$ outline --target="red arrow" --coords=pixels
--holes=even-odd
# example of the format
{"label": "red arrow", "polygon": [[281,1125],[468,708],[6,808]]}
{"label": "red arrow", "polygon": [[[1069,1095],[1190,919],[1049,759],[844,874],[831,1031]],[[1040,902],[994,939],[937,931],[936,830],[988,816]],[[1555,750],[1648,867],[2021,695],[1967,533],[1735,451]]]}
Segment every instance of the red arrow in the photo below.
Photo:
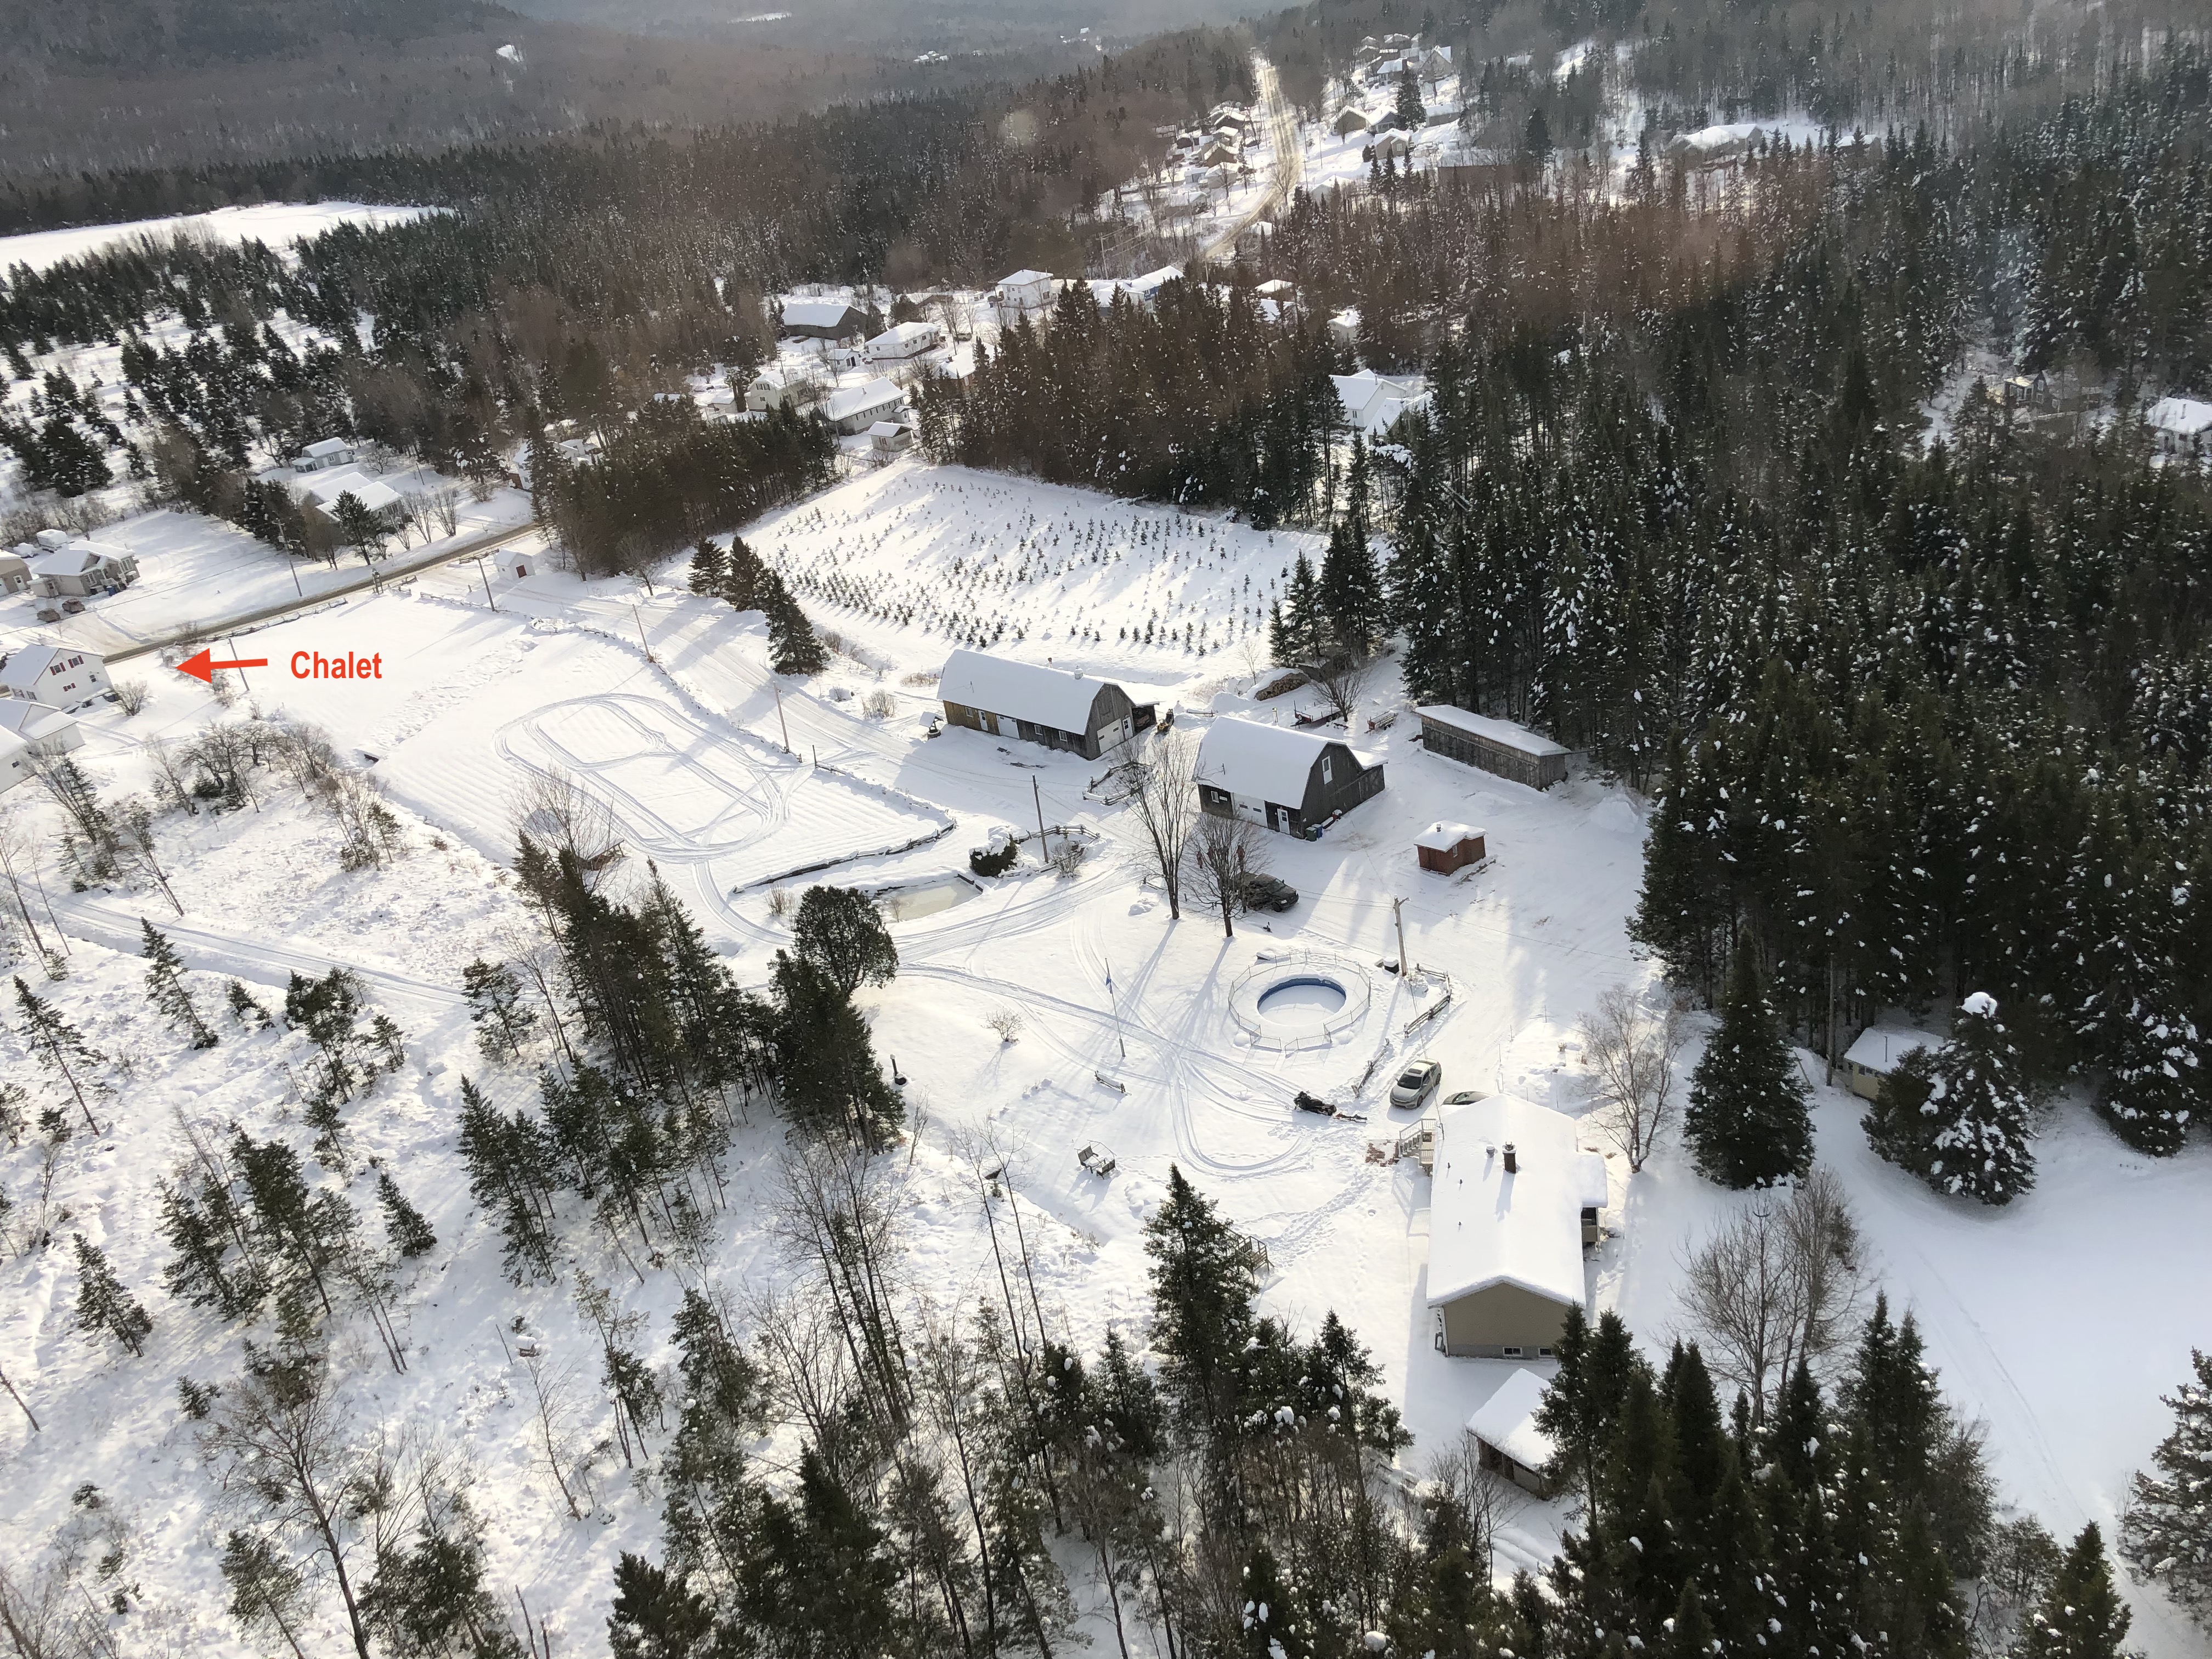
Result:
{"label": "red arrow", "polygon": [[216,661],[211,659],[211,648],[207,648],[178,665],[178,671],[210,684],[213,673],[220,670],[268,666],[268,659],[262,659]]}

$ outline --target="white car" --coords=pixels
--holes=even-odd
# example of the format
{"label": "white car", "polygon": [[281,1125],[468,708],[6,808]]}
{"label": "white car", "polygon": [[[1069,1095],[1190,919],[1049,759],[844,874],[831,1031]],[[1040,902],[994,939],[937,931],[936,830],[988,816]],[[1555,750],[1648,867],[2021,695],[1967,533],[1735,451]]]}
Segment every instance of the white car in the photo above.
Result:
{"label": "white car", "polygon": [[1434,1060],[1420,1060],[1411,1065],[1403,1071],[1390,1091],[1389,1105],[1395,1109],[1420,1107],[1438,1090],[1443,1071],[1440,1063]]}

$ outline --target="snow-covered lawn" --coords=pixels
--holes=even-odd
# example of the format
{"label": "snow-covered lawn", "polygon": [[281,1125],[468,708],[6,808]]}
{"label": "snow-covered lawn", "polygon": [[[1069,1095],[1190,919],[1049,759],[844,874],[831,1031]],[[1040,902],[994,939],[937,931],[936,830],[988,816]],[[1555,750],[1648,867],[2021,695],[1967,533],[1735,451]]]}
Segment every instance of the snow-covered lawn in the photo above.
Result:
{"label": "snow-covered lawn", "polygon": [[[1265,1304],[1309,1328],[1334,1307],[1372,1348],[1419,1440],[1405,1462],[1417,1471],[1510,1370],[1437,1354],[1424,1302],[1429,1196],[1417,1163],[1368,1159],[1413,1123],[1382,1097],[1405,1058],[1440,1060],[1445,1091],[1507,1089],[1579,1113],[1577,1021],[1606,986],[1648,978],[1624,932],[1641,875],[1642,809],[1619,788],[1582,776],[1543,795],[1421,751],[1399,691],[1386,673],[1352,741],[1387,767],[1387,789],[1310,842],[1269,837],[1271,866],[1303,896],[1287,915],[1170,923],[1163,895],[1143,883],[1127,814],[1089,793],[1097,764],[959,728],[925,737],[933,674],[955,641],[985,633],[1012,653],[1114,676],[1189,727],[1231,714],[1274,719],[1255,629],[1304,537],[981,474],[902,461],[748,529],[844,651],[810,681],[776,681],[760,622],[684,592],[680,565],[645,586],[546,573],[494,580],[495,611],[470,568],[257,634],[255,654],[338,648],[384,655],[384,678],[346,684],[259,677],[255,701],[324,724],[343,750],[372,756],[409,824],[410,851],[387,871],[338,872],[331,825],[274,785],[259,812],[165,822],[187,962],[280,990],[291,965],[351,962],[407,1031],[409,1063],[349,1114],[362,1152],[392,1167],[440,1234],[408,1292],[404,1377],[370,1344],[351,1366],[350,1402],[365,1417],[432,1424],[477,1463],[495,1583],[519,1586],[562,1651],[599,1652],[616,1552],[656,1553],[659,1501],[603,1457],[592,1519],[571,1523],[532,1452],[514,1321],[563,1363],[590,1352],[565,1285],[515,1290],[500,1277],[497,1234],[471,1210],[454,1139],[459,1078],[476,1075],[507,1106],[531,1097],[529,1068],[486,1066],[453,992],[472,955],[503,956],[527,921],[507,872],[515,785],[557,765],[610,803],[641,870],[653,857],[743,981],[759,984],[787,933],[763,882],[799,863],[841,860],[815,878],[876,887],[951,881],[993,824],[1077,826],[1093,850],[1072,877],[1023,860],[936,913],[893,923],[902,971],[866,999],[878,1047],[909,1078],[915,1153],[899,1171],[908,1283],[944,1308],[982,1293],[991,1272],[968,1152],[994,1145],[1032,1227],[1041,1299],[1085,1348],[1114,1324],[1141,1341],[1146,1280],[1140,1230],[1174,1163],[1267,1249]],[[173,1614],[180,1651],[244,1652],[221,1608],[218,1524],[174,1382],[234,1374],[237,1334],[161,1296],[155,1187],[176,1153],[175,1115],[270,1133],[298,1111],[285,1071],[304,1039],[230,1031],[211,1053],[188,1052],[149,1010],[129,943],[138,915],[172,920],[158,893],[56,896],[76,948],[70,979],[43,988],[106,1053],[136,1056],[105,1133],[64,1148],[52,1194],[62,1247],[0,1262],[0,1360],[46,1421],[41,1436],[0,1413],[1,1553],[14,1553],[67,1518],[75,1486],[95,1480],[137,1531],[131,1572]],[[2207,1149],[2149,1164],[2073,1112],[2045,1142],[2043,1186],[2002,1213],[1942,1201],[1868,1154],[1848,1097],[1822,1093],[1820,1152],[1850,1190],[1892,1299],[1917,1311],[1948,1388],[1988,1424],[2007,1492],[2058,1532],[2111,1516],[2125,1478],[2164,1431],[2156,1395],[2179,1381],[2212,1285]],[[1593,1255],[1592,1286],[1653,1345],[1671,1334],[1679,1255],[1734,1204],[1668,1155],[1632,1182],[1613,1158],[1613,1237]],[[1229,1014],[1229,987],[1264,950],[1325,952],[1365,978],[1370,1012],[1334,1042],[1290,1054],[1255,1046]],[[737,1146],[720,1239],[697,1269],[730,1285],[783,1273],[760,1225],[781,1128],[759,1113]],[[145,714],[100,713],[83,757],[105,791],[143,787],[144,741],[195,731],[216,713],[204,687],[165,674]],[[73,1330],[70,1230],[99,1241],[158,1320],[145,1359],[116,1358]],[[1438,817],[1484,827],[1491,861],[1451,878],[1418,870],[1413,838]],[[665,1362],[679,1274],[606,1273],[591,1245],[581,1257],[651,1320],[647,1345]],[[1499,1570],[1541,1561],[1561,1517],[1532,1506],[1504,1540]],[[2203,1650],[2152,1598],[2136,1598],[2138,1639],[2158,1659]],[[36,1151],[0,1154],[0,1179],[21,1206],[38,1191]],[[1366,1121],[1295,1113],[1299,1089],[1352,1101]],[[1399,955],[1398,899],[1407,956],[1436,976],[1416,985],[1374,965]],[[1120,1159],[1109,1179],[1076,1163],[1093,1142]],[[27,1073],[13,1030],[0,1032],[0,1069]],[[20,793],[0,810],[48,817]]]}

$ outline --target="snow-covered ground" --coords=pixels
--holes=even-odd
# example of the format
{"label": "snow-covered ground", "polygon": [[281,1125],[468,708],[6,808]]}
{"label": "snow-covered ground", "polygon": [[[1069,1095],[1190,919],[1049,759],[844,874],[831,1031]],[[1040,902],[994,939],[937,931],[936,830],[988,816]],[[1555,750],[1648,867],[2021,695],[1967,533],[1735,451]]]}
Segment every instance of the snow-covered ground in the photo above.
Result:
{"label": "snow-covered ground", "polygon": [[274,247],[288,246],[350,222],[378,227],[419,219],[437,209],[328,201],[313,204],[266,204],[135,222],[20,234],[0,238],[0,271],[23,265],[39,272],[59,263],[147,237],[167,240],[179,234],[234,246],[255,240]]}
{"label": "snow-covered ground", "polygon": [[[956,641],[987,634],[1009,653],[1114,676],[1188,729],[1231,713],[1287,720],[1297,696],[1256,702],[1264,650],[1245,651],[1304,536],[904,460],[747,528],[841,648],[829,672],[800,682],[770,675],[762,623],[684,592],[680,564],[646,585],[550,573],[481,580],[466,567],[257,634],[254,655],[346,649],[383,655],[384,678],[343,684],[255,675],[252,697],[327,726],[343,750],[371,756],[409,827],[409,852],[388,870],[340,872],[330,824],[273,782],[258,811],[161,822],[184,919],[152,893],[55,895],[74,946],[70,979],[41,987],[106,1054],[133,1057],[94,1135],[62,1148],[49,1200],[59,1247],[0,1261],[0,1363],[46,1423],[36,1436],[0,1401],[0,1555],[17,1556],[71,1515],[70,1493],[93,1480],[136,1536],[128,1561],[181,1652],[244,1653],[222,1607],[219,1523],[174,1382],[234,1375],[238,1334],[161,1294],[155,1192],[185,1120],[293,1131],[301,1036],[230,1031],[212,1052],[186,1051],[148,1009],[131,939],[141,913],[169,927],[192,968],[243,976],[273,1002],[292,966],[352,963],[407,1033],[408,1064],[348,1114],[362,1153],[393,1169],[440,1235],[406,1293],[404,1376],[365,1346],[346,1395],[361,1419],[434,1424],[477,1464],[495,1585],[519,1589],[563,1652],[598,1653],[617,1551],[656,1552],[659,1499],[603,1456],[590,1519],[572,1523],[532,1451],[525,1381],[500,1336],[516,1320],[560,1362],[590,1352],[564,1285],[515,1290],[500,1276],[497,1232],[471,1208],[454,1141],[460,1076],[513,1106],[531,1097],[529,1069],[484,1065],[457,994],[466,961],[508,955],[530,925],[506,870],[516,784],[556,766],[607,802],[641,870],[650,855],[743,981],[760,983],[787,934],[772,892],[794,863],[836,860],[814,878],[877,888],[958,883],[956,903],[892,925],[902,971],[866,1000],[878,1046],[910,1079],[914,1154],[900,1170],[909,1283],[944,1307],[986,1293],[991,1269],[965,1149],[994,1141],[1030,1224],[1043,1304],[1085,1348],[1115,1324],[1140,1340],[1146,1299],[1141,1227],[1173,1162],[1267,1248],[1267,1306],[1308,1328],[1334,1307],[1374,1351],[1419,1442],[1405,1462],[1417,1471],[1510,1370],[1435,1353],[1424,1300],[1428,1202],[1418,1163],[1367,1158],[1412,1123],[1379,1097],[1400,1060],[1439,1060],[1446,1089],[1510,1089],[1579,1113],[1577,1021],[1607,986],[1649,978],[1624,932],[1641,875],[1642,808],[1621,790],[1582,776],[1543,794],[1423,752],[1393,677],[1377,681],[1352,740],[1387,768],[1387,789],[1310,842],[1270,837],[1272,866],[1303,896],[1285,915],[1175,923],[1140,874],[1126,811],[1091,797],[1095,763],[957,728],[926,737],[934,673]],[[1821,1093],[1820,1152],[1852,1193],[1892,1298],[1917,1310],[1954,1395],[1987,1422],[2007,1492],[2057,1531],[2112,1516],[2125,1478],[2164,1431],[2156,1396],[2182,1376],[2193,1329],[2177,1312],[2212,1304],[2212,1211],[2201,1201],[2212,1148],[2150,1164],[2074,1114],[2045,1143],[2043,1186],[2007,1212],[1980,1213],[1938,1199],[1867,1153],[1849,1097]],[[1613,1159],[1613,1236],[1593,1255],[1592,1287],[1654,1344],[1669,1334],[1678,1258],[1733,1202],[1667,1156],[1632,1182]],[[1230,1015],[1228,987],[1265,949],[1325,952],[1367,984],[1369,1012],[1332,1043],[1288,1054],[1254,1047]],[[781,1128],[759,1113],[738,1144],[720,1237],[699,1269],[730,1285],[788,1273],[759,1227]],[[218,712],[197,683],[165,674],[143,714],[98,714],[83,759],[105,791],[143,787],[147,741],[191,733]],[[70,1231],[99,1242],[158,1321],[146,1358],[134,1361],[75,1332]],[[1039,820],[1093,831],[1081,870],[1063,878],[1025,854],[1006,878],[959,883],[967,850],[998,826]],[[679,1274],[611,1273],[580,1237],[577,1256],[651,1320],[647,1346],[664,1363]],[[1449,879],[1416,868],[1413,838],[1437,817],[1482,825],[1491,861]],[[2137,1597],[2137,1637],[2154,1659],[2204,1650],[2153,1598]],[[1542,1559],[1561,1517],[1532,1506],[1504,1540],[1500,1571]],[[40,1190],[36,1137],[0,1160],[19,1227]],[[1447,1011],[1413,1029],[1444,989],[1385,974],[1401,898],[1407,954],[1451,986]],[[1294,1112],[1297,1090],[1353,1098],[1366,1121]],[[12,1027],[0,1030],[0,1070],[33,1077]],[[52,810],[20,790],[0,810],[50,829]],[[1076,1164],[1094,1141],[1120,1159],[1110,1180]],[[372,1176],[356,1164],[352,1196],[373,1206]],[[193,975],[204,1006],[218,1006],[219,979]],[[1012,1043],[988,1024],[1001,1012],[1023,1022]]]}

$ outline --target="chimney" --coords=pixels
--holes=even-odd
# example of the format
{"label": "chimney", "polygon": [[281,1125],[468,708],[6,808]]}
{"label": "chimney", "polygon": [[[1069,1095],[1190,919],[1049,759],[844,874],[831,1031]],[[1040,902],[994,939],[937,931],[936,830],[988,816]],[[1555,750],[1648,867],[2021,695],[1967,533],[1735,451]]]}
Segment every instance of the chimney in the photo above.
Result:
{"label": "chimney", "polygon": [[1504,1148],[1504,1172],[1508,1175],[1517,1174],[1517,1162],[1516,1148],[1512,1143],[1507,1143]]}

